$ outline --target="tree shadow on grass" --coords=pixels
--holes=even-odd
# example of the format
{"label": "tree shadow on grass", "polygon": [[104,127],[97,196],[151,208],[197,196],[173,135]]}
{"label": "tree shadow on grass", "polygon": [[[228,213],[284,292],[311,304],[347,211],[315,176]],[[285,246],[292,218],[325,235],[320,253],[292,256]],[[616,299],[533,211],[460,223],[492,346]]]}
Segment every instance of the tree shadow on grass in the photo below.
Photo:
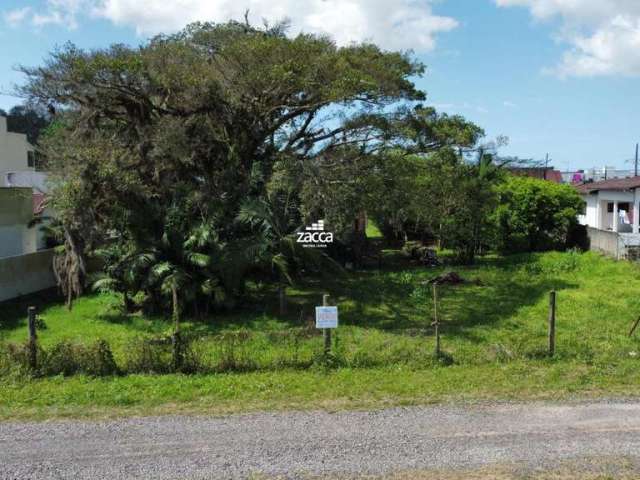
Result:
{"label": "tree shadow on grass", "polygon": [[[532,278],[525,282],[516,281],[482,286],[466,286],[449,288],[442,296],[439,305],[443,313],[446,331],[448,335],[462,337],[472,340],[477,338],[475,327],[500,323],[517,315],[519,310],[536,305],[543,299],[548,298],[549,291],[554,290],[561,292],[565,290],[578,288],[578,284],[556,279]],[[546,319],[546,311],[539,317],[542,324]]]}
{"label": "tree shadow on grass", "polygon": [[[504,263],[489,260],[473,267],[460,267],[455,269],[470,283],[458,286],[439,286],[439,307],[448,334],[472,338],[474,326],[495,324],[512,317],[521,309],[535,305],[553,289],[560,291],[577,288],[577,284],[569,282],[556,275],[545,275],[529,276],[513,273],[527,261],[526,257],[519,260]],[[427,301],[420,304],[412,299],[412,292],[427,279],[435,276],[450,268],[407,270],[400,274],[378,273],[361,273],[334,285],[345,308],[341,308],[341,323],[384,330],[429,329],[432,321],[433,303],[430,296],[430,287],[425,285]],[[473,282],[479,275],[488,277],[485,281]]]}
{"label": "tree shadow on grass", "polygon": [[[254,289],[233,310],[212,313],[204,318],[184,318],[185,329],[197,334],[215,334],[225,330],[241,329],[256,330],[279,330],[313,324],[315,306],[321,305],[323,293],[331,294],[330,303],[340,305],[340,324],[391,331],[422,329],[430,330],[433,306],[428,297],[426,302],[419,304],[412,298],[412,293],[418,284],[447,270],[455,270],[468,280],[481,278],[481,284],[470,283],[462,286],[440,288],[440,307],[448,335],[474,338],[474,326],[493,325],[516,315],[519,310],[537,304],[552,289],[561,290],[577,288],[576,284],[565,281],[557,274],[525,276],[521,269],[536,258],[530,255],[512,257],[480,259],[476,266],[427,268],[409,265],[399,257],[387,263],[382,271],[372,270],[355,271],[341,276],[307,279],[290,288],[286,315],[279,315],[277,289],[275,285],[265,285]],[[96,319],[142,333],[155,333],[171,327],[170,315],[150,317],[124,314],[117,309],[116,304],[111,308],[108,301],[102,302],[95,296],[94,313],[83,313],[82,318],[92,314]],[[27,306],[34,305],[40,311],[62,304],[59,295],[54,291],[0,304],[0,333],[27,325]]]}
{"label": "tree shadow on grass", "polygon": [[57,289],[51,289],[28,295],[0,303],[0,332],[13,330],[22,326],[26,326],[28,318],[27,311],[30,306],[36,307],[36,312],[41,312],[51,307],[60,305],[62,298]]}

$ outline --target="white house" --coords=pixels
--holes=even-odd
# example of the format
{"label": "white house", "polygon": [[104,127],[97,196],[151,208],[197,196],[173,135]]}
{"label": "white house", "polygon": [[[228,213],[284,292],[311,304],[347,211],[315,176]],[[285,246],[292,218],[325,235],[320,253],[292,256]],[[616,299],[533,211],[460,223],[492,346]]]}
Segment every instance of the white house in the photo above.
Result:
{"label": "white house", "polygon": [[28,228],[35,215],[43,209],[42,203],[46,189],[46,174],[38,171],[38,160],[34,147],[27,142],[26,135],[8,132],[6,118],[0,115],[0,302],[55,286],[55,279],[51,267],[54,250],[46,250],[42,232],[38,227]]}
{"label": "white house", "polygon": [[36,252],[38,248],[37,242],[38,236],[38,232],[36,228],[29,228],[29,224],[33,217],[33,197],[31,188],[16,188],[0,187],[0,258],[21,255]]}
{"label": "white house", "polygon": [[[0,115],[0,187],[19,188],[31,188],[33,196],[32,209],[33,213],[42,213],[46,217],[52,217],[52,211],[43,212],[43,204],[47,190],[47,173],[39,170],[41,166],[39,157],[34,147],[28,142],[25,134],[7,131],[7,118]],[[44,249],[46,244],[41,228],[32,228],[35,233],[36,239],[36,249]],[[11,247],[0,245],[0,258],[3,250],[18,250],[20,245],[16,244]],[[5,234],[4,238],[0,237],[0,241],[8,242],[9,238]],[[0,201],[5,200],[8,195],[5,191]]]}
{"label": "white house", "polygon": [[7,131],[7,118],[0,115],[0,186],[6,186],[6,174],[13,172],[32,172],[36,171],[37,163],[35,148],[27,141],[27,136],[23,134],[11,132]]}
{"label": "white house", "polygon": [[582,184],[576,187],[586,202],[585,212],[579,219],[581,224],[597,229],[606,231],[639,234],[640,196],[640,176],[635,177],[620,178]]}

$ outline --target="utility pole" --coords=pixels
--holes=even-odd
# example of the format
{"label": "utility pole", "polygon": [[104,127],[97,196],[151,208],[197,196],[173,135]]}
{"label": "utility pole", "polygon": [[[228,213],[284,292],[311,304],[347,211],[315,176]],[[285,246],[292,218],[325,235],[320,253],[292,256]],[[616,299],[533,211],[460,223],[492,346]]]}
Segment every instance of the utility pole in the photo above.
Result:
{"label": "utility pole", "polygon": [[640,144],[636,143],[635,156],[635,163],[634,176],[638,176],[638,170],[639,152],[639,145]]}
{"label": "utility pole", "polygon": [[545,160],[545,170],[544,168],[543,176],[544,180],[547,180],[547,172],[549,161],[549,155],[547,152]]}

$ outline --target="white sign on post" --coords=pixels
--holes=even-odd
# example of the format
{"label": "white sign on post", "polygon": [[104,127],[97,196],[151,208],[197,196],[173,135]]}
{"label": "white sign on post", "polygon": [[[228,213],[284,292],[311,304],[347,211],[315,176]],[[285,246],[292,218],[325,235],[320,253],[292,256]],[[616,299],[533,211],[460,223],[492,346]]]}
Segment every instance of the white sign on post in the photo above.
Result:
{"label": "white sign on post", "polygon": [[316,328],[320,329],[333,328],[338,328],[338,306],[316,306]]}

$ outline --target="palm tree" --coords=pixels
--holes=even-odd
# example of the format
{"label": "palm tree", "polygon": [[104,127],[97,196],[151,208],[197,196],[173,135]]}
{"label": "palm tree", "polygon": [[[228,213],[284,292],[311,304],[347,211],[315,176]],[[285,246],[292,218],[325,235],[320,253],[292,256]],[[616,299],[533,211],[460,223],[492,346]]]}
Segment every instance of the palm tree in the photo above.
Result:
{"label": "palm tree", "polygon": [[301,222],[301,216],[291,194],[282,192],[268,194],[264,197],[249,199],[243,203],[237,216],[237,221],[250,227],[254,238],[253,245],[247,249],[247,254],[254,264],[276,275],[278,284],[279,310],[281,315],[286,314],[287,305],[286,292],[286,286],[292,284],[294,275],[300,272],[303,267],[311,267],[319,270],[323,265],[335,270],[341,269],[337,263],[325,254],[317,249],[305,248],[296,241],[296,230],[300,228]]}

